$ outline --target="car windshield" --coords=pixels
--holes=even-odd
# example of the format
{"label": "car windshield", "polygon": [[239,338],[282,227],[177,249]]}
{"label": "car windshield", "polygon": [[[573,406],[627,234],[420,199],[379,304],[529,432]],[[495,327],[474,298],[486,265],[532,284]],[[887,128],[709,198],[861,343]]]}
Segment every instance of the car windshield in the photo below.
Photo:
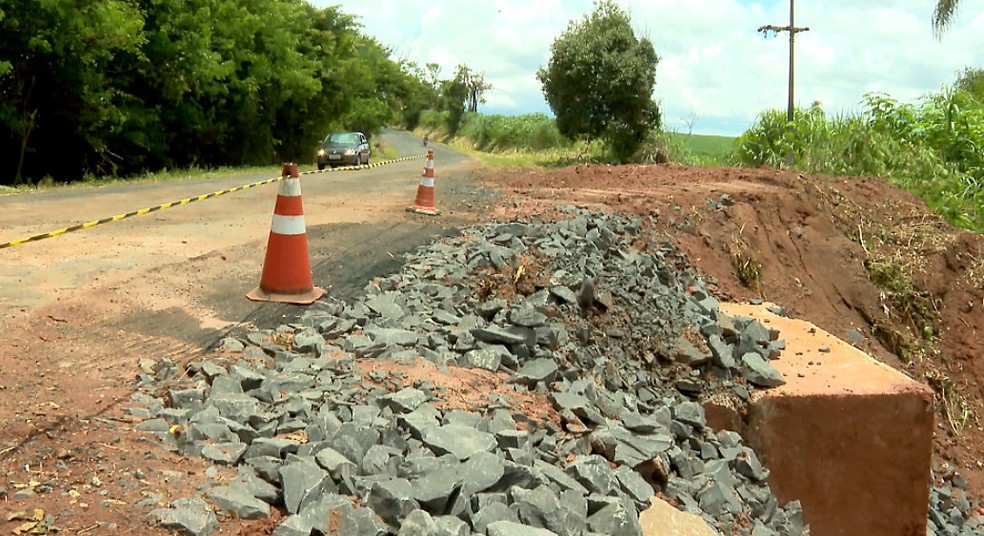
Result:
{"label": "car windshield", "polygon": [[326,141],[330,144],[336,144],[353,145],[359,143],[359,139],[358,134],[354,133],[336,133],[330,135]]}

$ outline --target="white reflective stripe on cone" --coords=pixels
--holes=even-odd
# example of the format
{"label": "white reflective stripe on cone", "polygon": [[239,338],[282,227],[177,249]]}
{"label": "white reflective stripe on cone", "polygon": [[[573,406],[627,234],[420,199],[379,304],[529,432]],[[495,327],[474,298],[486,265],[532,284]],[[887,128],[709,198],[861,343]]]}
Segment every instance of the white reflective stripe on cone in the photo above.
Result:
{"label": "white reflective stripe on cone", "polygon": [[435,182],[434,178],[422,178],[421,183],[421,185],[426,186],[433,187],[435,183]]}
{"label": "white reflective stripe on cone", "polygon": [[286,197],[296,197],[301,196],[300,180],[297,178],[289,178],[284,180],[279,192],[279,195]]}
{"label": "white reflective stripe on cone", "polygon": [[274,214],[272,224],[272,232],[277,234],[286,235],[296,235],[305,234],[306,230],[303,216],[285,216]]}

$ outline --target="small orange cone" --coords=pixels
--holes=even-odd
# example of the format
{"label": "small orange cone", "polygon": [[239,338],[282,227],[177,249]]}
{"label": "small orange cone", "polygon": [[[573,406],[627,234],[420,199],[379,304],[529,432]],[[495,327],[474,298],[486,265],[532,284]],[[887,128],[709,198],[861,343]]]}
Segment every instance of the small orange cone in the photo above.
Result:
{"label": "small orange cone", "polygon": [[438,215],[439,213],[435,206],[435,182],[434,159],[434,150],[429,148],[426,162],[412,210],[414,212],[431,215]]}
{"label": "small orange cone", "polygon": [[247,294],[249,300],[308,305],[324,295],[325,291],[313,285],[306,231],[303,215],[300,183],[297,164],[284,164],[281,184],[275,207],[260,285]]}

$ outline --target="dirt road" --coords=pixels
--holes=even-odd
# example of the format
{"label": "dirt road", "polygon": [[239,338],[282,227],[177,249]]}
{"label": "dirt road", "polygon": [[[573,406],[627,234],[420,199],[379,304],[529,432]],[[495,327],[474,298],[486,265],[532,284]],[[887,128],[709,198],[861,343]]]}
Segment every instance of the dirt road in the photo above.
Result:
{"label": "dirt road", "polygon": [[[169,465],[150,444],[133,445],[132,423],[119,422],[120,403],[131,395],[125,384],[135,378],[138,359],[166,356],[185,361],[206,350],[227,333],[277,324],[296,307],[253,303],[243,296],[259,282],[278,185],[270,184],[0,251],[0,311],[4,336],[0,342],[0,448],[0,498],[26,488],[37,492],[37,497],[20,503],[25,508],[66,509],[58,519],[74,529],[126,520],[125,505],[85,499],[84,485],[98,492],[91,479],[102,474],[102,490],[110,490],[106,475],[129,465],[121,451],[132,451],[129,462],[138,462],[145,481],[160,484],[123,486],[108,493],[112,500],[127,504],[158,488],[181,488],[172,477],[166,485],[152,477],[156,462],[164,472]],[[438,207],[445,213],[437,218],[406,213],[404,208],[413,202],[424,161],[420,159],[364,170],[305,175],[302,179],[303,201],[315,283],[342,298],[363,287],[375,275],[392,270],[400,254],[468,222],[492,194],[471,184],[473,164],[465,157],[435,145]],[[0,243],[111,215],[275,177],[281,171],[272,167],[268,175],[124,185],[0,197]],[[405,156],[425,153],[419,139],[402,132],[386,132],[384,140]],[[78,481],[79,497],[45,492],[44,478],[67,482]],[[96,452],[78,452],[84,445]]]}

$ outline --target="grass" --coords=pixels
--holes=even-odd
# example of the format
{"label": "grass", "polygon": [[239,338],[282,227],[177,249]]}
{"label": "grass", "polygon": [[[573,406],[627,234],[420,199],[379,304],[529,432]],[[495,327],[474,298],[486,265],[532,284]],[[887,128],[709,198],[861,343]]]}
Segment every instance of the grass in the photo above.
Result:
{"label": "grass", "polygon": [[[16,186],[0,186],[0,196],[26,193],[89,188],[120,184],[155,183],[184,180],[223,178],[236,175],[268,173],[270,177],[280,176],[281,165],[272,165],[266,166],[227,166],[209,169],[196,167],[159,170],[125,178],[107,176],[107,177],[88,175],[81,180],[67,183],[55,181],[49,177],[45,177],[36,183]],[[400,156],[397,150],[378,139],[372,140],[373,160],[378,161],[393,159]],[[300,162],[301,168],[310,167],[310,163]]]}
{"label": "grass", "polygon": [[690,134],[668,131],[667,135],[669,139],[680,145],[683,151],[689,154],[692,159],[698,162],[711,162],[721,166],[730,162],[737,138],[726,136],[694,134]]}

